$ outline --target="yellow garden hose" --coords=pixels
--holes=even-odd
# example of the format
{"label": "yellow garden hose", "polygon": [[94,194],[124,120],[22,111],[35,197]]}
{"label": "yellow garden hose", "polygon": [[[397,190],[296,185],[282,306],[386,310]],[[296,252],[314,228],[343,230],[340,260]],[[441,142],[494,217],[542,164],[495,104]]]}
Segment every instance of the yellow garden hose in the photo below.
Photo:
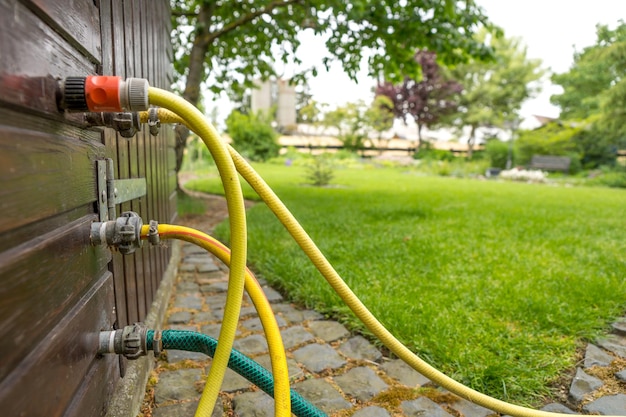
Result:
{"label": "yellow garden hose", "polygon": [[[166,109],[158,107],[157,110],[157,118],[160,123],[167,124],[175,123],[187,125],[184,119],[180,117],[176,114]],[[148,111],[140,111],[139,113],[140,123],[148,123],[150,115]]]}
{"label": "yellow garden hose", "polygon": [[[283,342],[276,319],[269,303],[258,282],[250,270],[246,268],[245,281],[245,288],[251,299],[257,311],[267,339],[271,362],[274,385],[275,415],[279,417],[289,417],[291,413],[291,403],[288,370]],[[226,265],[230,265],[230,250],[220,242],[212,237],[200,231],[187,227],[163,224],[158,224],[158,234],[163,239],[180,239],[198,245],[214,255]],[[144,225],[141,232],[142,239],[147,238],[150,226]]]}
{"label": "yellow garden hose", "polygon": [[229,282],[222,325],[219,336],[219,340],[204,390],[195,414],[196,417],[209,417],[212,413],[220,391],[235,337],[242,301],[245,277],[247,242],[247,233],[244,202],[239,179],[225,144],[220,139],[216,131],[205,119],[201,112],[183,98],[164,90],[149,86],[148,93],[148,100],[150,104],[166,108],[184,119],[187,126],[202,138],[212,155],[219,171],[224,187],[228,208],[230,223],[232,252],[229,273]]}

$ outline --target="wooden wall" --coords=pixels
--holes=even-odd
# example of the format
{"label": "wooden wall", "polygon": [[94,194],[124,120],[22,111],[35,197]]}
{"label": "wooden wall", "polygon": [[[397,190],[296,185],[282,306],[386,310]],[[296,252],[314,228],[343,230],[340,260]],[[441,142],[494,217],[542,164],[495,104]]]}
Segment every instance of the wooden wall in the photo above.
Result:
{"label": "wooden wall", "polygon": [[75,75],[106,74],[147,78],[152,86],[168,88],[171,82],[171,61],[169,5],[168,0],[0,0],[0,414],[4,416],[98,416],[104,414],[112,392],[119,380],[124,364],[114,355],[96,357],[98,331],[118,327],[144,319],[149,310],[170,257],[168,248],[145,246],[134,255],[125,256],[89,245],[89,224],[98,219],[95,160],[112,157],[116,165],[116,179],[146,177],[148,188],[147,196],[116,206],[118,216],[124,210],[137,211],[145,221],[173,222],[175,215],[174,137],[171,127],[163,127],[157,138],[144,131],[130,139],[121,138],[112,129],[86,128],[80,115],[68,115],[58,112],[56,104],[56,80]]}

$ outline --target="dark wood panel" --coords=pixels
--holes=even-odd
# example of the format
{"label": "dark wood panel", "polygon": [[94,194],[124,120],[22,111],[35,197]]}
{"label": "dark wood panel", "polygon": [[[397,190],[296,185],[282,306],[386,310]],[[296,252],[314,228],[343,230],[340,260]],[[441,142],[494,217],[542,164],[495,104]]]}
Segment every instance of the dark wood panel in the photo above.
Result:
{"label": "dark wood panel", "polygon": [[3,415],[14,416],[42,416],[50,417],[61,416],[75,391],[80,387],[82,379],[94,361],[105,363],[109,359],[97,358],[99,329],[109,329],[113,320],[113,287],[111,274],[107,271],[99,278],[86,294],[77,301],[72,309],[52,328],[37,338],[38,343],[29,355],[22,360],[20,364],[0,385],[0,405]]}
{"label": "dark wood panel", "polygon": [[[125,295],[126,291],[123,264],[123,259],[120,255],[112,257],[111,263],[109,265],[109,270],[113,273],[114,281],[114,289],[116,304],[117,324],[120,328],[130,323],[129,322],[127,314],[126,299]],[[104,136],[104,140],[107,157],[117,161],[117,153],[118,141],[120,138],[110,129],[106,129]]]}
{"label": "dark wood panel", "polygon": [[21,3],[1,1],[0,6],[0,26],[2,33],[0,37],[0,88],[2,92],[0,102],[4,102],[38,111],[48,112],[61,118],[56,108],[55,89],[54,78],[64,78],[70,75],[85,75],[95,73],[96,66],[72,47],[57,33]]}
{"label": "dark wood panel", "polygon": [[121,0],[111,0],[111,17],[113,48],[113,75],[117,75],[126,77],[125,48],[124,41],[125,31],[123,30],[124,26],[123,1]]}
{"label": "dark wood panel", "polygon": [[9,127],[0,127],[0,175],[3,179],[3,185],[0,189],[0,209],[4,215],[0,217],[0,233],[13,229],[68,210],[94,202],[96,198],[96,179],[95,160],[104,155],[104,147],[98,143],[81,141],[76,139]]}
{"label": "dark wood panel", "polygon": [[111,0],[99,0],[99,16],[101,40],[101,74],[111,75],[114,74],[113,69],[113,34],[112,17]]}
{"label": "dark wood panel", "polygon": [[0,379],[6,376],[28,352],[66,313],[94,283],[105,268],[109,256],[106,249],[91,247],[89,239],[89,228],[95,216],[86,216],[56,230],[24,243],[0,254],[0,324]]}
{"label": "dark wood panel", "polygon": [[53,29],[61,35],[65,40],[82,53],[91,61],[99,64],[101,56],[101,40],[100,33],[99,12],[98,8],[93,1],[78,1],[60,2],[57,0],[22,0],[24,4],[32,10],[40,18]]}
{"label": "dark wood panel", "polygon": [[[146,294],[144,279],[144,260],[143,251],[136,251],[133,257],[134,267],[135,271],[134,276],[134,283],[137,294],[137,313],[138,321],[142,321],[146,315],[145,293]],[[143,133],[141,131],[129,141],[129,178],[139,178],[139,166],[143,156],[140,151],[139,146]],[[142,202],[146,197],[130,201],[130,210],[139,214],[142,219],[145,219],[142,208]]]}
{"label": "dark wood panel", "polygon": [[108,402],[114,393],[116,382],[119,381],[119,369],[118,358],[114,355],[107,355],[93,363],[85,378],[82,381],[79,389],[75,394],[72,402],[63,415],[65,417],[100,417],[106,414]]}

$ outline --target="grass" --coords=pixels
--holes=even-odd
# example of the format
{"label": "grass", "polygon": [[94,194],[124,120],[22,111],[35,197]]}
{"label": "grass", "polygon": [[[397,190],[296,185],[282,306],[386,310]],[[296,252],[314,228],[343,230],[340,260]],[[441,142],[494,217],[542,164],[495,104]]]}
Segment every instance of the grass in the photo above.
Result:
{"label": "grass", "polygon": [[206,212],[207,207],[205,203],[202,199],[196,198],[193,197],[183,191],[177,191],[177,211],[179,216],[193,215],[202,214]]}
{"label": "grass", "polygon": [[[573,188],[490,181],[429,177],[398,169],[344,169],[336,171],[335,188],[304,187],[305,168],[257,164],[258,171],[285,202],[353,290],[393,334],[428,361],[462,383],[499,398],[527,405],[538,405],[562,372],[575,365],[577,347],[605,331],[611,320],[623,313],[626,305],[626,240],[624,236],[624,212],[626,193],[622,190],[580,187]],[[318,274],[265,206],[260,203],[249,210],[249,261],[271,283],[283,289],[291,299],[340,319],[352,328],[367,333]],[[220,194],[221,186],[215,176],[186,185],[196,190]],[[225,223],[216,231],[227,239]],[[250,198],[253,194],[247,185],[244,191]]]}

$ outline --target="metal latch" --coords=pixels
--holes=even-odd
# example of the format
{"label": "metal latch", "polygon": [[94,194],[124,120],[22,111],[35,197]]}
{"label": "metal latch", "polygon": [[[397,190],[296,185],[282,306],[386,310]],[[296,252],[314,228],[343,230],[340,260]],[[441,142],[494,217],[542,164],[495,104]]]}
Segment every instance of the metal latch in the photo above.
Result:
{"label": "metal latch", "polygon": [[112,158],[101,159],[96,161],[97,175],[97,196],[98,200],[97,204],[99,217],[99,221],[103,222],[117,218],[115,207],[118,204],[138,198],[146,195],[147,185],[145,178],[122,179],[114,180],[114,167]]}

